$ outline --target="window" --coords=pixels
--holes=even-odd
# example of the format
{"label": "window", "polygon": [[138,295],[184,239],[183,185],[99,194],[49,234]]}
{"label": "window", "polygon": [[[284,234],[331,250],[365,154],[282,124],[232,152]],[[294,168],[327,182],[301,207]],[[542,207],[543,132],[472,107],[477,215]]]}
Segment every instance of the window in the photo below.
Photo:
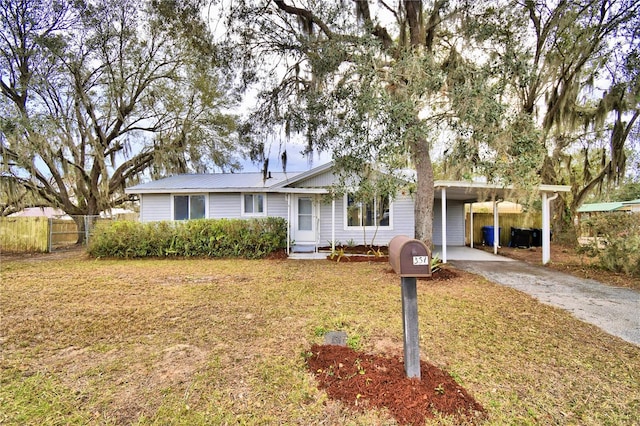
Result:
{"label": "window", "polygon": [[244,194],[242,199],[243,201],[243,215],[265,215],[265,194]]}
{"label": "window", "polygon": [[357,200],[350,193],[346,197],[346,214],[348,227],[378,227],[387,227],[391,226],[390,215],[390,200],[386,197],[378,196],[371,200],[364,202],[355,201]]}
{"label": "window", "polygon": [[174,220],[179,220],[198,219],[206,217],[206,208],[205,195],[176,195],[174,198],[174,215],[173,213]]}

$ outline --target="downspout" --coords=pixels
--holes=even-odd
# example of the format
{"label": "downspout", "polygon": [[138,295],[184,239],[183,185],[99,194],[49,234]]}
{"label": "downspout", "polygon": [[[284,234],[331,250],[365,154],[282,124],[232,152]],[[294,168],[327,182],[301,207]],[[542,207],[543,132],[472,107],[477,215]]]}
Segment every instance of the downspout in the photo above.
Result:
{"label": "downspout", "polygon": [[552,201],[559,197],[559,193],[555,193],[551,198],[547,198],[547,193],[543,191],[542,196],[542,203],[543,207],[542,212],[542,264],[545,265],[550,261],[550,207]]}

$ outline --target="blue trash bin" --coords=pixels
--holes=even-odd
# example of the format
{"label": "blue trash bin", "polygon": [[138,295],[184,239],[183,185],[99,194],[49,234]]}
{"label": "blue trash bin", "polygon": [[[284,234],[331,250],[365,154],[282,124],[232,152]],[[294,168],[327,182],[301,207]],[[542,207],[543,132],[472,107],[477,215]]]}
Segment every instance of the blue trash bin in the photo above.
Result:
{"label": "blue trash bin", "polygon": [[[483,241],[485,245],[492,246],[494,245],[494,226],[483,226],[482,229],[483,237]],[[501,231],[501,227],[499,227],[498,234],[500,238]],[[499,239],[498,237],[498,246],[499,244]]]}

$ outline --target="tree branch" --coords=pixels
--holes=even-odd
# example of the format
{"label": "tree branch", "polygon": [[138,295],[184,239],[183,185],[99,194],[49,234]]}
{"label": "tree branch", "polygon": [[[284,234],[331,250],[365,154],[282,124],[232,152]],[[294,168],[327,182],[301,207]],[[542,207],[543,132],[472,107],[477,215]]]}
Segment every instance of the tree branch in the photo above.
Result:
{"label": "tree branch", "polygon": [[288,14],[292,15],[297,16],[304,19],[308,22],[317,25],[322,31],[329,39],[333,38],[335,35],[333,31],[320,19],[310,11],[306,9],[300,8],[286,4],[284,0],[275,0],[274,2],[278,8]]}

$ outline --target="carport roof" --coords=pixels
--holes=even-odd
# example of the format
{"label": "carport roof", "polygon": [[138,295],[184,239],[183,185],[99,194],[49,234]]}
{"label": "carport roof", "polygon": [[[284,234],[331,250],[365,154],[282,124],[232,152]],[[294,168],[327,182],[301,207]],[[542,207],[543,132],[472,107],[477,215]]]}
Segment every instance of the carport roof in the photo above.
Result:
{"label": "carport roof", "polygon": [[[516,190],[512,185],[501,185],[477,182],[439,180],[434,182],[434,187],[436,191],[446,190],[446,197],[450,200],[456,200],[468,202],[481,202],[494,200],[514,198]],[[537,190],[541,193],[545,192],[547,193],[570,192],[572,187],[565,185],[550,185],[544,184],[538,186]]]}

